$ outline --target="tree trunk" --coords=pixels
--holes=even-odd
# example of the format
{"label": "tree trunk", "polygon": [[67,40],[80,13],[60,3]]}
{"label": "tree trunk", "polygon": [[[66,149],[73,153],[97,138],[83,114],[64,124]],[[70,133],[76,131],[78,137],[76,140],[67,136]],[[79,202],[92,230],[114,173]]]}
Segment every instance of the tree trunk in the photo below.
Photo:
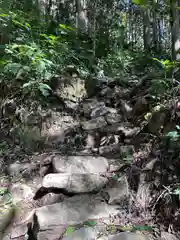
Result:
{"label": "tree trunk", "polygon": [[151,39],[150,28],[150,9],[149,11],[148,7],[147,7],[143,9],[143,34],[144,44],[144,48],[145,50],[149,50],[150,48]]}
{"label": "tree trunk", "polygon": [[178,1],[176,0],[170,0],[170,18],[171,30],[172,46],[171,45],[172,51],[172,59],[175,60],[180,60],[180,47],[179,30],[179,19],[177,7],[178,7]]}
{"label": "tree trunk", "polygon": [[156,4],[156,0],[153,0],[153,16],[152,18],[153,22],[152,21],[153,29],[153,46],[156,52],[158,49],[158,43],[157,28],[157,24],[156,13],[157,9],[155,8],[157,8]]}
{"label": "tree trunk", "polygon": [[76,24],[77,28],[81,34],[88,34],[88,27],[89,23],[87,15],[87,11],[86,0],[76,0],[76,13],[77,15],[76,20]]}

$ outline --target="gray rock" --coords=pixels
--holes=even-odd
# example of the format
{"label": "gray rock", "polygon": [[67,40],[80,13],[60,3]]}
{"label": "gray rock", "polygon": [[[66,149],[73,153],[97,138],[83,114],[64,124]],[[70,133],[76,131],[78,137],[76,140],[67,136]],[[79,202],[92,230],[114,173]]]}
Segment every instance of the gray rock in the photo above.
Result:
{"label": "gray rock", "polygon": [[164,231],[162,231],[161,234],[161,240],[178,240],[178,238],[174,235]]}
{"label": "gray rock", "polygon": [[16,239],[22,236],[25,236],[27,234],[28,230],[28,228],[26,224],[21,224],[23,225],[17,226],[16,227],[12,229],[11,238],[12,239]]}
{"label": "gray rock", "polygon": [[122,120],[122,116],[120,114],[114,113],[108,113],[105,117],[106,120],[108,124],[112,124],[120,122]]}
{"label": "gray rock", "polygon": [[100,147],[99,148],[99,152],[101,156],[112,156],[114,154],[119,154],[120,152],[120,145],[119,143],[117,144],[113,144],[107,145]]}
{"label": "gray rock", "polygon": [[109,86],[108,88],[107,86],[103,88],[99,94],[101,97],[105,97],[106,95],[107,98],[111,98],[113,95],[113,91]]}
{"label": "gray rock", "polygon": [[40,205],[43,206],[54,204],[54,203],[58,203],[64,201],[64,197],[65,198],[63,194],[61,194],[49,193],[45,195],[40,201]]}
{"label": "gray rock", "polygon": [[126,201],[128,204],[129,194],[130,194],[129,189],[128,182],[126,176],[124,175],[125,176],[121,176],[118,180],[114,180],[111,185],[106,187],[107,188],[102,191],[108,193],[109,197],[109,199],[108,203],[111,204],[124,204]]}
{"label": "gray rock", "polygon": [[98,102],[94,107],[92,110],[91,115],[90,115],[92,119],[102,116],[103,116],[108,113],[108,109],[106,107],[104,102]]}
{"label": "gray rock", "polygon": [[66,190],[67,192],[74,193],[84,193],[96,191],[100,190],[107,183],[108,179],[99,175],[100,174],[85,174],[61,173],[57,173],[55,174],[49,174],[44,177],[42,184],[43,187],[47,189],[57,188]]}
{"label": "gray rock", "polygon": [[37,236],[37,232],[46,231],[50,229],[55,229],[58,227],[73,225],[79,224],[89,220],[107,219],[111,216],[114,216],[118,214],[118,205],[109,205],[103,202],[95,200],[91,196],[86,195],[82,196],[76,196],[71,198],[65,202],[55,204],[41,207],[36,209],[34,219],[34,226],[39,226],[39,229],[34,229],[34,232]]}
{"label": "gray rock", "polygon": [[46,229],[46,231],[41,231],[37,233],[37,240],[57,240],[62,239],[59,237],[61,237],[66,229],[66,226],[64,225],[60,226],[54,227],[50,227],[50,229]]}
{"label": "gray rock", "polygon": [[129,91],[126,87],[126,89],[119,86],[115,86],[114,89],[114,93],[115,97],[117,100],[121,99],[125,98],[123,99],[127,98],[127,96]]}
{"label": "gray rock", "polygon": [[80,107],[81,107],[80,112],[81,112],[85,115],[83,116],[89,117],[91,113],[93,108],[95,107],[98,102],[99,101],[95,98],[91,98],[93,99],[87,99],[82,103]]}
{"label": "gray rock", "polygon": [[99,117],[95,119],[94,119],[84,122],[81,123],[83,129],[86,130],[94,130],[105,127],[107,124],[107,123],[104,117],[100,116],[102,117]]}
{"label": "gray rock", "polygon": [[154,158],[150,160],[143,169],[143,171],[152,171],[154,168],[158,160],[157,158]]}
{"label": "gray rock", "polygon": [[108,113],[113,114],[118,114],[118,110],[115,108],[107,107],[108,111]]}
{"label": "gray rock", "polygon": [[10,225],[15,214],[15,210],[14,206],[8,205],[3,205],[7,207],[2,207],[4,208],[0,209],[0,239],[3,239],[3,233],[9,226]]}
{"label": "gray rock", "polygon": [[109,172],[116,172],[120,170],[125,166],[126,166],[130,165],[126,163],[128,162],[125,162],[122,160],[118,158],[116,159],[108,159],[109,165]]}
{"label": "gray rock", "polygon": [[108,171],[109,165],[107,159],[103,157],[83,156],[69,156],[55,155],[52,162],[53,166],[55,172],[62,173],[75,173],[73,174],[80,173],[80,174],[87,173],[103,173]]}
{"label": "gray rock", "polygon": [[10,164],[10,166],[8,168],[8,172],[10,175],[11,176],[16,177],[20,175],[18,174],[23,174],[21,175],[25,174],[23,173],[30,174],[31,170],[32,172],[33,165],[32,167],[31,163],[26,162],[22,163],[16,162],[12,164]]}
{"label": "gray rock", "polygon": [[90,240],[99,239],[99,235],[103,232],[101,231],[105,231],[105,227],[100,226],[102,227],[97,228],[99,227],[92,227],[94,228],[90,227],[82,228],[74,232],[68,236],[63,237],[62,240]]}
{"label": "gray rock", "polygon": [[[11,236],[9,234],[4,236],[2,236],[1,232],[0,235],[0,239],[5,240],[11,240]],[[19,240],[19,239],[18,238],[18,240]],[[20,240],[21,240],[21,239],[20,238]]]}
{"label": "gray rock", "polygon": [[123,116],[128,117],[132,114],[132,110],[133,110],[131,106],[130,106],[128,102],[121,99],[120,100],[120,107],[121,111],[123,114]]}
{"label": "gray rock", "polygon": [[102,234],[106,232],[106,231],[103,227],[99,228],[92,228],[88,227],[90,228],[82,228],[74,232],[69,236],[63,237],[62,240],[93,240],[97,239],[102,240],[148,240],[148,239],[145,235],[134,233],[129,232],[125,232],[114,235],[105,236],[105,234]]}
{"label": "gray rock", "polygon": [[117,235],[108,237],[108,240],[148,240],[148,238],[144,235],[136,233],[126,232],[122,232],[124,233],[115,234]]}
{"label": "gray rock", "polygon": [[95,136],[94,138],[93,134],[88,134],[86,140],[86,147],[84,148],[89,149],[90,149],[95,147],[96,143]]}
{"label": "gray rock", "polygon": [[33,188],[25,184],[23,184],[19,182],[20,183],[14,183],[10,188],[11,196],[12,194],[13,203],[16,204],[23,201],[27,199],[33,199],[34,194],[35,190],[36,189],[31,189]]}
{"label": "gray rock", "polygon": [[157,135],[161,134],[159,133],[162,125],[163,127],[165,124],[166,119],[169,113],[169,110],[167,109],[162,108],[158,111],[153,112],[153,113],[147,125],[147,126],[144,127],[144,130],[148,132],[153,134]]}

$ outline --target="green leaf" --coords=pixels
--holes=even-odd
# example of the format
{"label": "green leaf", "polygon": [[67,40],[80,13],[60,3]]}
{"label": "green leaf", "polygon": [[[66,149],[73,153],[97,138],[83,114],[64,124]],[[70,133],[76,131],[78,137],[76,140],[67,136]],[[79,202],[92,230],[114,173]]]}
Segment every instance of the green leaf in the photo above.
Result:
{"label": "green leaf", "polygon": [[176,129],[179,130],[180,130],[180,126],[178,125],[176,125]]}
{"label": "green leaf", "polygon": [[66,30],[74,30],[72,28],[63,24],[59,24],[59,28]]}
{"label": "green leaf", "polygon": [[31,25],[28,23],[26,23],[25,26],[30,29],[31,29]]}
{"label": "green leaf", "polygon": [[22,66],[20,63],[8,63],[5,67],[5,69],[4,67],[5,72],[9,72],[15,75],[18,73]]}
{"label": "green leaf", "polygon": [[143,226],[139,225],[141,226],[135,226],[134,225],[133,230],[144,231],[153,231],[153,228],[151,226],[141,225]]}
{"label": "green leaf", "polygon": [[180,196],[180,188],[178,188],[174,190],[173,194],[178,195]]}
{"label": "green leaf", "polygon": [[23,84],[22,88],[26,88],[31,86],[35,84],[35,82],[34,81],[30,81],[28,82],[24,84]]}
{"label": "green leaf", "polygon": [[97,222],[93,220],[90,220],[86,222],[83,224],[86,226],[94,226],[98,223]]}
{"label": "green leaf", "polygon": [[75,227],[73,226],[69,226],[66,228],[65,235],[67,236],[71,234],[75,231]]}
{"label": "green leaf", "polygon": [[52,92],[52,90],[49,85],[41,83],[40,83],[38,88],[39,88],[40,91],[43,96],[48,97],[50,93],[51,90]]}
{"label": "green leaf", "polygon": [[6,14],[2,14],[4,13],[0,14],[0,17],[8,17],[10,15]]}
{"label": "green leaf", "polygon": [[4,194],[8,193],[8,189],[6,188],[0,188],[0,195],[4,195]]}
{"label": "green leaf", "polygon": [[146,0],[132,0],[132,1],[134,4],[144,6],[148,4],[148,1]]}
{"label": "green leaf", "polygon": [[7,64],[8,62],[6,60],[2,60],[1,58],[0,63],[0,65],[4,65],[3,66]]}
{"label": "green leaf", "polygon": [[119,178],[118,175],[114,175],[113,177],[112,175],[112,179],[118,181]]}
{"label": "green leaf", "polygon": [[169,132],[169,133],[165,135],[167,136],[165,137],[176,138],[180,137],[180,136],[177,131],[171,131],[173,132]]}

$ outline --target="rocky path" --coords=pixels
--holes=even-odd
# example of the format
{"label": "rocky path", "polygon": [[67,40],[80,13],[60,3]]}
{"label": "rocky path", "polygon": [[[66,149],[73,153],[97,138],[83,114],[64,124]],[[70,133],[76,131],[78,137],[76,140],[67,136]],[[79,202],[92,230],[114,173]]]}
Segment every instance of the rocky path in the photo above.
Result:
{"label": "rocky path", "polygon": [[143,157],[138,155],[137,148],[142,146],[139,139],[142,129],[138,124],[134,125],[134,118],[146,108],[146,102],[138,100],[133,107],[128,99],[128,91],[111,83],[102,88],[97,97],[84,100],[76,109],[76,117],[52,110],[49,118],[43,125],[47,135],[46,148],[42,154],[38,152],[24,157],[23,161],[16,159],[7,167],[8,179],[2,175],[1,184],[1,204],[2,220],[0,220],[0,232],[6,224],[6,215],[11,216],[12,222],[0,239],[7,240],[11,239],[44,240],[77,240],[125,240],[176,239],[171,234],[164,231],[158,232],[154,230],[155,224],[150,203],[152,198],[150,190],[152,182],[145,180],[151,173],[156,160],[153,156],[142,164],[138,164],[139,159],[146,159],[146,150]]}

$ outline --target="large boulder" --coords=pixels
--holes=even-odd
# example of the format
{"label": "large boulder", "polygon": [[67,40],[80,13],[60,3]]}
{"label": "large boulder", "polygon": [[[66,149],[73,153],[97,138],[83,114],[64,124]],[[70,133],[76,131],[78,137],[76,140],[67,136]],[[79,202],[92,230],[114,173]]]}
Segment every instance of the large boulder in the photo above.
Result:
{"label": "large boulder", "polygon": [[75,193],[79,193],[96,192],[100,190],[107,183],[108,179],[99,175],[100,174],[83,174],[77,173],[79,174],[69,173],[58,173],[54,174],[49,174],[45,176],[42,183],[42,187],[50,190],[51,189],[58,189],[66,191],[64,192]]}
{"label": "large boulder", "polygon": [[53,165],[54,172],[61,173],[75,173],[73,174],[80,173],[80,174],[87,173],[103,173],[108,171],[109,165],[108,161],[107,159],[103,157],[83,156],[66,156],[58,155],[58,154],[53,157],[52,165]]}
{"label": "large boulder", "polygon": [[[108,205],[104,202],[99,201],[94,199],[94,198],[87,195],[83,195],[81,196],[76,196],[71,198],[65,202],[55,204],[41,207],[36,209],[34,219],[34,226],[33,231],[38,240],[43,239],[48,239],[49,234],[50,230],[52,234],[51,240],[57,239],[57,236],[53,237],[53,232],[59,232],[58,238],[62,235],[67,226],[80,224],[86,222],[91,219],[92,220],[98,220],[102,219],[107,220],[110,216],[114,216],[118,214],[119,209],[118,205]],[[44,238],[41,237],[42,233]]]}
{"label": "large boulder", "polygon": [[113,235],[106,235],[102,233],[106,233],[106,230],[101,227],[97,228],[93,228],[87,227],[89,228],[82,228],[74,232],[68,236],[62,238],[62,240],[92,240],[96,239],[103,240],[148,240],[148,239],[145,235],[134,233],[128,232],[124,232]]}

